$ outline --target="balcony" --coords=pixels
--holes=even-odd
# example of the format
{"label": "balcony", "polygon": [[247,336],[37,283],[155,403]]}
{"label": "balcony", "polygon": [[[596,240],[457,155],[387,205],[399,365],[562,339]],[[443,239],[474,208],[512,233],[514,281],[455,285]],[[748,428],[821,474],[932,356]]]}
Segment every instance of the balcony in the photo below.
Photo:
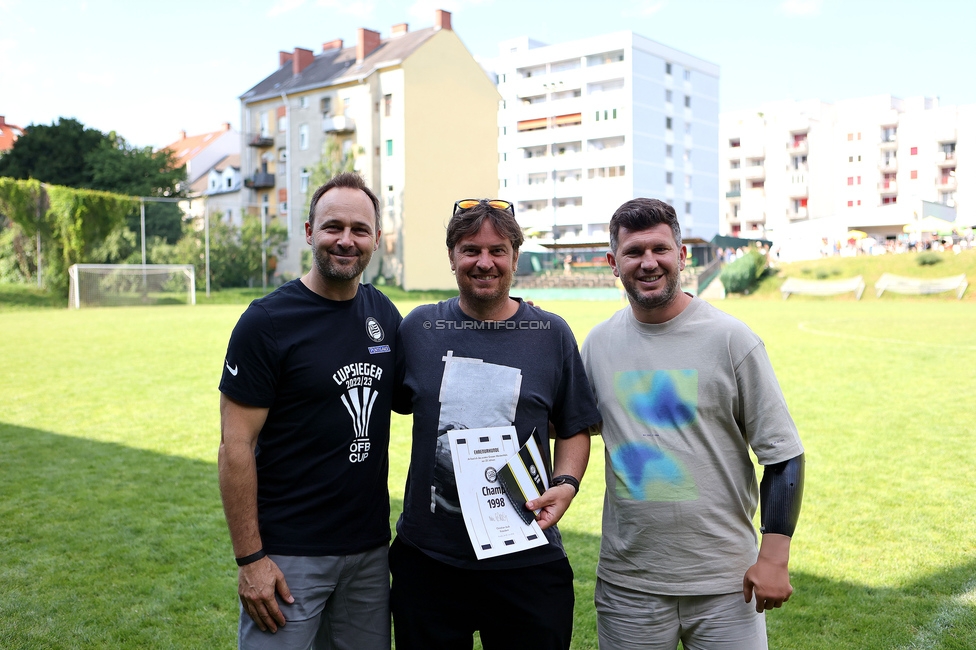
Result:
{"label": "balcony", "polygon": [[893,194],[897,194],[897,182],[893,180],[883,180],[878,183],[878,190],[880,194],[885,195]]}
{"label": "balcony", "polygon": [[271,147],[274,142],[273,137],[267,133],[252,133],[248,135],[248,146],[262,148]]}
{"label": "balcony", "polygon": [[879,169],[883,172],[897,172],[897,160],[894,156],[889,158],[882,158],[879,162]]}
{"label": "balcony", "polygon": [[791,198],[803,198],[807,197],[809,192],[805,174],[800,173],[791,175],[790,182],[788,189],[788,196]]}
{"label": "balcony", "polygon": [[787,144],[787,152],[791,155],[808,155],[808,143],[805,137],[803,140],[795,140]]}
{"label": "balcony", "polygon": [[937,166],[941,168],[950,167],[955,167],[956,161],[955,151],[948,152],[944,151],[939,151],[936,158]]}
{"label": "balcony", "polygon": [[761,165],[755,165],[743,168],[743,178],[747,180],[765,180],[765,168]]}
{"label": "balcony", "polygon": [[343,115],[328,117],[323,118],[322,127],[323,132],[328,133],[351,133],[355,131],[355,123],[353,119]]}
{"label": "balcony", "polygon": [[881,150],[893,150],[897,148],[897,138],[895,134],[888,135],[882,135],[879,145]]}
{"label": "balcony", "polygon": [[256,189],[273,188],[275,185],[275,178],[273,174],[264,172],[257,172],[251,177],[245,179],[244,184],[248,189]]}
{"label": "balcony", "polygon": [[808,207],[799,207],[794,211],[788,211],[787,216],[790,221],[804,220],[808,218]]}
{"label": "balcony", "polygon": [[725,196],[729,199],[736,199],[741,197],[741,190],[731,190],[726,192]]}
{"label": "balcony", "polygon": [[955,191],[957,188],[957,180],[955,175],[945,175],[936,178],[936,189],[942,191]]}

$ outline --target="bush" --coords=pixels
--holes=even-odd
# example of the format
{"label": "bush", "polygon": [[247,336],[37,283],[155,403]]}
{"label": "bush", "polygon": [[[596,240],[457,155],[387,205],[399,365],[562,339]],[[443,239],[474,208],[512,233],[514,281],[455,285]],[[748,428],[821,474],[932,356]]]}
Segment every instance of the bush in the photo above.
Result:
{"label": "bush", "polygon": [[754,249],[723,268],[720,279],[727,293],[748,293],[764,273],[766,269],[766,259],[764,255]]}
{"label": "bush", "polygon": [[923,266],[928,265],[934,265],[940,263],[942,260],[941,256],[934,252],[928,251],[919,254],[916,260],[918,264]]}

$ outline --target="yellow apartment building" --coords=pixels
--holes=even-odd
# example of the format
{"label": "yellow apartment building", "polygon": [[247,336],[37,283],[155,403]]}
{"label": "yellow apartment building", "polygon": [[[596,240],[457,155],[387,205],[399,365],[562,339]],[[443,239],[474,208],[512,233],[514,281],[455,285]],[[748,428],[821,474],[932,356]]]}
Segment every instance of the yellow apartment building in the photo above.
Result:
{"label": "yellow apartment building", "polygon": [[310,172],[320,159],[328,138],[335,138],[342,150],[355,156],[355,166],[382,202],[382,237],[380,249],[364,274],[364,281],[373,282],[379,277],[408,289],[455,288],[445,249],[445,228],[457,198],[494,196],[498,187],[497,109],[500,97],[494,84],[451,28],[451,13],[437,9],[432,27],[410,32],[406,23],[394,25],[386,38],[374,30],[359,28],[355,45],[346,48],[342,39],[325,42],[320,53],[301,48],[279,53],[279,68],[240,97],[242,133],[241,166],[246,188],[241,201],[266,218],[280,220],[289,231],[287,250],[277,264],[276,272],[282,280],[302,274],[302,251],[309,249],[304,236],[305,207],[315,188],[310,185]]}

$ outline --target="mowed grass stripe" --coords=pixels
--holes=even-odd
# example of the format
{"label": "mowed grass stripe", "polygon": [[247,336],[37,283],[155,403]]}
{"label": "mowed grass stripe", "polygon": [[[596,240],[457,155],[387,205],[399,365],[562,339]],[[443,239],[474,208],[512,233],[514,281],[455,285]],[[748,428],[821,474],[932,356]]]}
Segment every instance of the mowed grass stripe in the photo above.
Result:
{"label": "mowed grass stripe", "polygon": [[[0,313],[3,409],[0,421],[0,581],[0,648],[120,647],[233,648],[237,610],[235,572],[216,485],[217,389],[227,338],[244,304],[69,311],[25,309]],[[972,335],[976,303],[929,299],[867,302],[795,300],[727,300],[717,305],[748,323],[763,337],[807,449],[808,473],[804,509],[793,547],[794,598],[781,610],[769,614],[770,648],[895,647],[976,648],[976,613],[970,593],[976,569],[976,524],[971,513],[976,494],[973,398],[976,393],[976,357]],[[577,577],[576,648],[596,648],[592,592],[599,542],[603,476],[602,447],[597,439],[581,493],[561,525]],[[622,303],[554,302],[539,304],[565,317],[581,341],[592,326],[622,307]],[[394,521],[399,511],[410,448],[410,418],[394,417],[390,477]],[[399,302],[403,314],[418,303]]]}

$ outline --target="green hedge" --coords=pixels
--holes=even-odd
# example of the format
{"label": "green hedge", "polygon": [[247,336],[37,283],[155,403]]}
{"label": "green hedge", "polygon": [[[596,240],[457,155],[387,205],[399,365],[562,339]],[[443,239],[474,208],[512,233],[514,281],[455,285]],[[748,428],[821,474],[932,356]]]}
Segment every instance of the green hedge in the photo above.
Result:
{"label": "green hedge", "polygon": [[764,255],[754,249],[724,267],[719,278],[727,293],[749,293],[766,270],[766,259]]}

